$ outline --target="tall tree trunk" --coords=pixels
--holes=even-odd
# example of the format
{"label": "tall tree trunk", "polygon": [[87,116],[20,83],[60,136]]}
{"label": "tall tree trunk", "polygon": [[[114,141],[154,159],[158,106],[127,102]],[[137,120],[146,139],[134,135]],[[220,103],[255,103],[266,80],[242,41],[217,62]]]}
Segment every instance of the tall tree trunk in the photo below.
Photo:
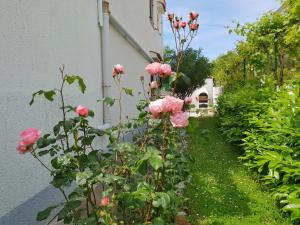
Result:
{"label": "tall tree trunk", "polygon": [[246,60],[244,57],[243,62],[243,76],[244,82],[246,79],[246,75],[247,71],[246,70]]}
{"label": "tall tree trunk", "polygon": [[280,54],[279,56],[280,70],[278,81],[278,85],[281,86],[283,84],[284,78],[284,54]]}
{"label": "tall tree trunk", "polygon": [[274,42],[274,78],[277,83],[278,84],[279,84],[278,75],[277,76],[278,61],[278,47],[277,38],[275,35]]}

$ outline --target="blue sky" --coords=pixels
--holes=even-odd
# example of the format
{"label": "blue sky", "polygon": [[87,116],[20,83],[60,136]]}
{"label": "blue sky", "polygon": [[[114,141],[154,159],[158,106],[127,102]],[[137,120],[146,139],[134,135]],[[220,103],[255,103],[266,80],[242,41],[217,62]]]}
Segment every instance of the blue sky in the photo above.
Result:
{"label": "blue sky", "polygon": [[[222,27],[225,26],[233,26],[232,21],[243,23],[248,22],[253,22],[264,13],[270,10],[276,10],[280,6],[279,1],[275,0],[167,0],[167,12],[172,11],[177,15],[187,19],[188,13],[192,10],[196,11],[200,14],[199,18],[200,24],[198,35],[193,41],[191,46],[196,49],[201,48],[203,49],[203,54],[212,60],[221,54],[225,53],[229,50],[234,49],[235,44],[240,38],[234,35],[228,34],[228,30]],[[166,16],[164,22],[164,44],[172,47],[174,43],[173,37]]]}

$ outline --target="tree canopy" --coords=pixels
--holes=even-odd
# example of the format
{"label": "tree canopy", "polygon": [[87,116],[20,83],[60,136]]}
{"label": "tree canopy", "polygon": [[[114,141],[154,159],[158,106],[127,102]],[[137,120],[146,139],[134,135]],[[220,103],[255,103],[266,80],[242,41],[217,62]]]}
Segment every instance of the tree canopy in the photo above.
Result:
{"label": "tree canopy", "polygon": [[[205,84],[205,79],[211,76],[211,64],[208,58],[203,55],[201,49],[196,50],[191,48],[189,48],[184,51],[180,69],[180,72],[183,74],[176,81],[176,89],[175,91],[178,96],[183,97],[191,95],[196,88],[201,86]],[[167,47],[165,50],[165,56],[164,54],[165,59],[172,67],[175,71],[176,65],[176,54],[174,50]],[[186,78],[190,80],[190,82],[185,82]]]}
{"label": "tree canopy", "polygon": [[238,43],[235,50],[231,51],[215,60],[213,74],[217,78],[217,82],[223,85],[234,80],[259,78],[259,79],[271,77],[279,87],[285,80],[299,75],[300,61],[300,0],[283,0],[281,9],[275,12],[269,12],[264,15],[254,23],[248,23],[244,25],[237,24],[236,28],[229,32],[234,32],[243,37],[243,40]]}

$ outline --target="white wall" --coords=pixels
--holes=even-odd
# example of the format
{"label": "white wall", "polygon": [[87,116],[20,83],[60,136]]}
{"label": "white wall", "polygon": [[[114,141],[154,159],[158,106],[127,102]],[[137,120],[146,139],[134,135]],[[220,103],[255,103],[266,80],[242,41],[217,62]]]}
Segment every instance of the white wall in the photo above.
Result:
{"label": "white wall", "polygon": [[192,96],[191,96],[193,100],[192,104],[194,104],[198,109],[199,103],[197,99],[196,99],[199,95],[200,94],[204,92],[205,93],[208,95],[208,103],[211,104],[215,104],[213,103],[214,99],[214,94],[213,79],[211,78],[207,78],[205,81],[205,85],[201,86],[203,87],[198,88],[193,92]]}
{"label": "white wall", "polygon": [[[135,117],[137,114],[136,104],[140,98],[144,98],[142,87],[140,79],[140,76],[144,76],[145,80],[145,89],[149,91],[150,76],[146,74],[145,67],[149,62],[126,41],[123,37],[119,35],[118,31],[114,27],[110,27],[110,41],[111,67],[115,64],[122,64],[125,69],[125,74],[121,75],[121,86],[126,88],[130,88],[134,90],[134,97],[128,96],[125,94],[122,95],[122,119],[124,120],[127,116],[131,119]],[[115,124],[119,121],[119,107],[116,103],[112,108],[106,108],[106,118],[108,122]],[[111,75],[104,80],[111,86],[106,88],[106,94],[119,99],[117,86],[115,84]]]}
{"label": "white wall", "polygon": [[40,99],[31,109],[28,105],[32,93],[40,89],[50,89],[57,87],[59,75],[58,67],[64,63],[66,67],[66,72],[83,76],[87,84],[88,92],[84,97],[78,93],[76,88],[69,89],[67,100],[70,104],[76,105],[80,103],[92,108],[97,112],[97,120],[100,120],[101,108],[94,100],[100,96],[100,77],[101,73],[100,44],[100,35],[97,23],[97,12],[96,1],[70,0],[28,0],[24,1],[14,0],[0,0],[0,82],[1,86],[0,93],[0,116],[1,120],[0,133],[0,217],[47,186],[49,181],[46,171],[42,168],[28,155],[22,156],[16,153],[16,145],[20,131],[29,127],[37,127],[46,133],[54,122],[60,117],[54,106]]}
{"label": "white wall", "polygon": [[[102,120],[102,106],[95,101],[101,97],[100,79],[101,75],[101,39],[97,21],[97,0],[91,0],[25,0],[0,0],[0,87],[0,144],[0,217],[43,189],[48,185],[49,179],[47,172],[42,168],[28,155],[18,155],[15,149],[20,131],[29,127],[35,127],[45,132],[50,130],[54,122],[61,118],[57,109],[58,103],[48,103],[40,98],[32,108],[28,106],[32,93],[40,89],[50,89],[57,87],[59,75],[58,67],[65,63],[67,73],[82,75],[85,80],[88,88],[85,97],[78,93],[76,88],[67,89],[67,103],[73,105],[84,104],[93,109],[97,115],[94,121],[94,125],[99,125]],[[161,37],[158,31],[153,30],[149,20],[149,0],[111,0],[111,12],[124,27],[143,48],[145,52],[152,50],[162,53]],[[125,65],[124,86],[135,89],[135,100],[142,98],[136,94],[142,90],[140,84],[139,77],[144,74],[146,89],[150,79],[144,69],[148,62],[111,26],[110,34],[111,38],[111,68],[114,64],[119,63]],[[124,97],[124,114],[132,118],[136,113],[135,102],[130,98]],[[111,74],[105,76],[106,84],[113,86],[107,90],[109,95],[115,96],[116,90],[112,82]],[[118,112],[117,108],[110,108],[108,113],[112,122],[116,122]]]}
{"label": "white wall", "polygon": [[[162,39],[160,32],[156,30],[154,30],[150,22],[149,16],[150,16],[150,8],[149,0],[110,0],[110,6],[112,15],[118,20],[121,24],[135,39],[142,47],[147,53],[151,50],[161,53],[162,51]],[[154,0],[154,18],[156,22],[157,4]]]}

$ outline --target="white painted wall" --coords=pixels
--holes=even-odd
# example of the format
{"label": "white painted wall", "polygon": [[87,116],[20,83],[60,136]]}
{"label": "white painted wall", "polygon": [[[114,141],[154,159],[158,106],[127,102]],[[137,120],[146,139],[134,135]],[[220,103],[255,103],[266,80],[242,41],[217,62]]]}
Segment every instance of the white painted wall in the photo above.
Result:
{"label": "white painted wall", "polygon": [[[110,0],[111,13],[122,25],[135,39],[142,46],[144,50],[148,52],[151,50],[156,51],[162,54],[162,36],[158,30],[154,30],[151,24],[149,18],[150,13],[150,8],[149,0]],[[156,23],[157,19],[158,9],[157,11],[158,3],[154,0],[154,19],[155,21],[154,28],[159,28],[159,25]],[[124,8],[126,11],[125,13]]]}
{"label": "white painted wall", "polygon": [[191,96],[193,100],[192,104],[194,104],[198,109],[199,104],[198,100],[196,98],[202,93],[206,93],[208,96],[208,103],[210,104],[214,104],[214,89],[213,78],[207,78],[205,81],[205,85],[201,86],[203,87],[198,88],[193,92],[192,96]]}
{"label": "white painted wall", "polygon": [[[1,86],[0,93],[0,141],[1,145],[0,152],[0,217],[43,189],[49,184],[49,178],[46,172],[28,155],[21,156],[17,154],[15,149],[20,131],[29,127],[37,127],[45,133],[51,128],[54,122],[61,118],[57,109],[57,103],[50,104],[40,98],[32,108],[28,106],[32,93],[40,89],[50,89],[57,87],[59,74],[58,67],[65,63],[67,73],[79,74],[85,79],[88,89],[85,97],[78,93],[76,88],[71,88],[66,91],[68,103],[73,105],[84,104],[93,109],[97,115],[94,121],[94,125],[99,125],[102,120],[102,106],[95,102],[101,95],[100,79],[101,75],[101,39],[97,21],[97,0],[88,1],[78,0],[28,0],[24,1],[14,0],[0,0],[0,82]],[[111,0],[111,12],[146,51],[153,50],[162,52],[160,32],[154,31],[149,21],[149,5],[147,0],[121,0]],[[118,63],[125,65],[124,86],[134,88],[136,93],[141,90],[139,83],[139,75],[145,75],[145,85],[150,81],[144,70],[147,62],[115,29],[111,28],[111,66]],[[136,113],[134,100],[125,98],[125,115],[132,117]],[[117,110],[113,107],[109,112],[112,121],[116,123]],[[116,93],[115,89],[112,87],[107,90],[112,96]],[[113,82],[109,74],[105,76],[107,82]]]}
{"label": "white painted wall", "polygon": [[[134,97],[128,96],[125,94],[122,95],[122,119],[125,120],[127,115],[130,119],[134,118],[137,113],[136,104],[140,98],[144,98],[143,94],[142,86],[140,80],[140,76],[144,76],[145,80],[145,89],[148,90],[148,85],[150,82],[150,76],[146,74],[145,67],[149,63],[146,59],[142,57],[140,53],[135,50],[122,36],[118,35],[117,30],[113,27],[110,28],[111,46],[111,66],[118,63],[123,65],[125,69],[125,73],[121,79],[121,86],[126,88],[130,88],[134,90]],[[106,116],[107,122],[114,124],[118,123],[119,117],[119,107],[117,103],[112,108],[106,108]],[[111,75],[105,79],[108,85],[110,83],[110,87],[106,88],[106,94],[115,98],[119,98],[118,93],[118,89]]]}

